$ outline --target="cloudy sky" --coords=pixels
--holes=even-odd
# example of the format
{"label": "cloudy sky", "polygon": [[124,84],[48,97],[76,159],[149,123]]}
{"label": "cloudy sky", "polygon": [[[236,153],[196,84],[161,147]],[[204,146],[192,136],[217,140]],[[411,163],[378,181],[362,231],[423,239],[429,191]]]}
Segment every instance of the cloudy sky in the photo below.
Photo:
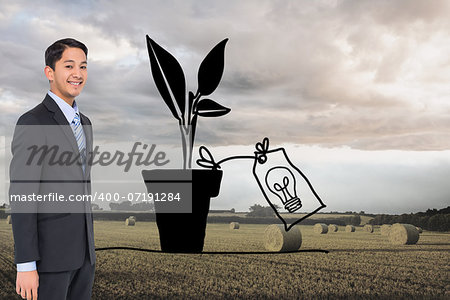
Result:
{"label": "cloudy sky", "polygon": [[[20,114],[38,104],[44,97],[48,84],[43,72],[45,49],[56,40],[65,37],[73,37],[84,42],[89,48],[89,80],[78,102],[82,111],[92,119],[97,140],[105,142],[129,142],[139,140],[157,144],[170,136],[177,140],[177,124],[160,98],[151,76],[145,38],[146,33],[176,57],[185,70],[188,88],[195,92],[197,85],[196,72],[204,56],[217,43],[227,37],[225,69],[222,82],[211,98],[233,110],[226,117],[199,120],[196,143],[208,145],[218,157],[237,154],[252,155],[254,143],[268,135],[273,146],[285,146],[294,162],[305,171],[330,211],[360,211],[398,213],[445,207],[450,204],[450,84],[450,6],[448,1],[362,1],[300,1],[296,0],[262,1],[127,1],[42,1],[19,1],[0,2],[0,109],[3,134],[8,135]],[[212,208],[234,208],[245,211],[254,203],[265,204],[251,174],[251,163],[232,163],[225,168],[221,196],[212,203]],[[3,157],[8,156],[8,138],[3,140]],[[0,164],[8,166],[7,157]]]}

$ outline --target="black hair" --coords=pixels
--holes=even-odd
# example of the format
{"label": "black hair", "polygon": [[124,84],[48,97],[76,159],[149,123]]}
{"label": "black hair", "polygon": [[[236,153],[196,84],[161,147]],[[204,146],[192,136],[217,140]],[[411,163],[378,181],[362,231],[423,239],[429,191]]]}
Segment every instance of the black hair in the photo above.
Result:
{"label": "black hair", "polygon": [[78,48],[84,51],[87,58],[88,51],[87,47],[83,43],[76,40],[72,38],[65,38],[55,42],[46,49],[45,54],[45,64],[54,70],[56,62],[61,59],[63,51],[67,48]]}

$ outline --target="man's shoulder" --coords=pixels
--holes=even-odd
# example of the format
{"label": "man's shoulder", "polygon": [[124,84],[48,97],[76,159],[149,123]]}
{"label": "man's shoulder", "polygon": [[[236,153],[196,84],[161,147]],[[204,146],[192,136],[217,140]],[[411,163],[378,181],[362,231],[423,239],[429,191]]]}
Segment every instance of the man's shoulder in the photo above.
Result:
{"label": "man's shoulder", "polygon": [[43,102],[41,102],[33,108],[29,110],[20,116],[17,122],[17,125],[46,125],[49,116],[49,112]]}
{"label": "man's shoulder", "polygon": [[17,122],[17,125],[40,125],[41,123],[41,117],[44,112],[42,103],[32,109],[26,112],[20,116]]}

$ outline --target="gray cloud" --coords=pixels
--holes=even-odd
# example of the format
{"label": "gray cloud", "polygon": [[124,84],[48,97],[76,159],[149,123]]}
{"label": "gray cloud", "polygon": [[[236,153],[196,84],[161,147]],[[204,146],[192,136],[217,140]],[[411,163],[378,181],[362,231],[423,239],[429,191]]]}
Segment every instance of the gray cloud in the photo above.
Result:
{"label": "gray cloud", "polygon": [[[306,143],[329,145],[347,145],[369,149],[369,144],[376,144],[378,149],[393,148],[423,150],[425,146],[406,141],[392,143],[400,134],[411,137],[418,136],[434,141],[428,149],[448,149],[448,144],[444,141],[448,120],[441,112],[449,109],[448,105],[432,99],[440,97],[445,79],[439,87],[424,78],[434,77],[437,69],[414,66],[414,59],[426,64],[427,48],[423,45],[445,43],[449,48],[450,41],[438,33],[447,30],[449,23],[445,18],[448,7],[445,1],[434,1],[426,5],[419,1],[343,1],[331,2],[269,1],[241,2],[139,1],[125,7],[119,2],[82,2],[75,5],[55,1],[33,4],[18,1],[14,4],[2,4],[1,50],[3,66],[1,76],[3,94],[7,92],[24,101],[26,107],[42,98],[47,85],[42,73],[42,52],[55,39],[65,36],[73,36],[87,43],[90,49],[90,79],[80,102],[93,119],[104,120],[106,115],[123,114],[121,122],[133,125],[124,119],[137,120],[161,119],[167,113],[152,80],[146,51],[145,34],[148,34],[176,56],[185,69],[189,90],[196,90],[196,73],[200,62],[213,45],[225,37],[230,37],[226,52],[226,67],[222,83],[212,97],[230,108],[240,117],[247,117],[245,130],[231,134],[238,144],[245,140],[249,131],[256,132],[263,131],[287,143],[292,137]],[[226,120],[237,124],[211,124],[211,128],[222,134],[220,127],[235,128],[242,125],[242,119],[227,115]],[[421,106],[431,98],[436,109],[422,114]],[[289,120],[289,134],[279,134],[281,120]],[[407,93],[408,87],[421,85],[416,80],[423,80],[423,89],[414,94]],[[256,109],[259,116],[264,115],[261,119],[252,114]]]}
{"label": "gray cloud", "polygon": [[[43,54],[47,46],[57,39],[70,36],[85,42],[89,48],[89,78],[83,94],[77,99],[81,109],[93,120],[96,139],[100,141],[127,141],[131,139],[166,144],[180,143],[177,123],[161,99],[151,77],[145,38],[146,33],[178,58],[185,71],[188,89],[195,91],[197,87],[196,73],[202,60],[211,48],[225,37],[230,39],[226,48],[226,62],[223,80],[211,98],[233,110],[223,118],[199,118],[196,144],[215,146],[250,145],[269,135],[273,144],[292,143],[334,148],[345,147],[377,152],[392,149],[407,151],[440,151],[450,149],[450,105],[448,100],[450,71],[449,1],[360,1],[218,1],[134,1],[126,5],[121,1],[78,1],[74,3],[55,1],[17,1],[0,3],[0,105],[2,130],[10,133],[17,118],[42,100],[48,87],[43,71],[44,63]],[[393,181],[399,185],[399,189],[386,185],[400,194],[408,188],[401,173]],[[437,192],[445,188],[437,179],[432,185]],[[355,165],[355,172],[366,172],[369,167],[358,169]],[[246,195],[252,201],[256,200],[250,191]],[[346,201],[353,204],[357,211],[356,199]],[[447,165],[439,167],[445,173]],[[351,179],[348,172],[344,177]]]}

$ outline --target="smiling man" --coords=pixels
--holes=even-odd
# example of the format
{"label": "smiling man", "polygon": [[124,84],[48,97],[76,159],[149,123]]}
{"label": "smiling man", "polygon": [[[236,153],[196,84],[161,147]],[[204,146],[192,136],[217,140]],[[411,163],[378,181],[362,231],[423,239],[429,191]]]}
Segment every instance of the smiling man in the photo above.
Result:
{"label": "smiling man", "polygon": [[[69,202],[71,197],[91,194],[89,156],[92,151],[92,135],[91,122],[85,115],[81,114],[75,98],[79,96],[87,80],[87,46],[76,40],[68,38],[54,42],[45,52],[45,73],[50,85],[50,90],[42,102],[19,118],[11,145],[13,156],[10,167],[10,200],[12,211],[12,223],[15,247],[15,262],[17,266],[16,292],[24,299],[90,299],[94,280],[95,260],[95,250],[93,234],[93,222],[89,198],[85,197],[83,202]],[[34,146],[56,147],[63,153],[73,154],[77,158],[73,164],[62,166],[49,163],[49,157],[45,157],[38,165],[29,162],[29,149]],[[51,194],[63,195],[66,202],[56,203],[30,202],[20,206],[12,200],[16,196],[39,195],[44,197]]]}

